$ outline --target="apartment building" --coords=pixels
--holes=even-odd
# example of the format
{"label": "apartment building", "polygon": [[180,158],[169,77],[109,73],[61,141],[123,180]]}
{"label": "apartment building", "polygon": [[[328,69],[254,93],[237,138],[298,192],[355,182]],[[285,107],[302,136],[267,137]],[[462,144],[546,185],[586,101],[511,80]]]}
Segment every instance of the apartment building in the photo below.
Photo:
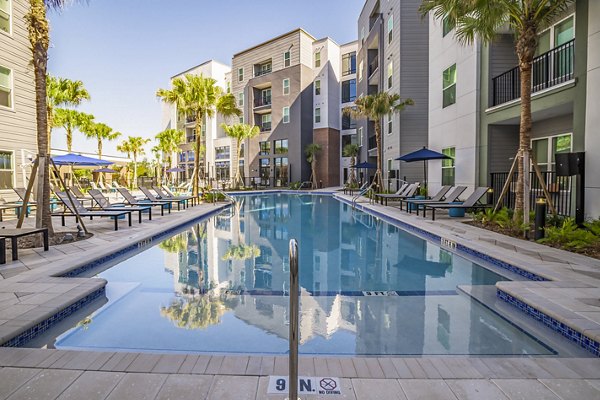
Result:
{"label": "apartment building", "polygon": [[340,183],[344,183],[348,181],[350,175],[351,157],[343,157],[343,150],[346,145],[351,144],[359,144],[359,139],[357,132],[356,120],[343,112],[344,108],[352,107],[357,95],[357,91],[356,70],[357,66],[356,61],[356,54],[359,42],[355,41],[340,46],[341,57],[340,76],[340,88],[341,92],[340,101],[340,123],[341,145],[342,157],[340,163]]}
{"label": "apartment building", "polygon": [[[505,180],[519,146],[520,102],[518,64],[514,48],[514,36],[510,31],[499,32],[496,40],[489,45],[476,42],[471,46],[462,46],[456,42],[452,28],[444,21],[436,21],[430,15],[429,56],[429,142],[431,148],[452,156],[454,160],[430,162],[429,177],[430,187],[435,190],[444,183],[471,186],[492,185],[496,191]],[[600,80],[598,50],[600,4],[594,1],[578,0],[573,6],[540,34],[537,56],[533,63],[531,148],[560,213],[566,215],[574,213],[576,201],[575,178],[556,177],[555,153],[586,152],[585,209],[587,216],[597,218],[600,214],[600,179],[591,172],[600,168],[600,162],[594,155],[600,148],[600,141],[597,128],[600,118],[594,108],[600,99]],[[533,180],[532,196],[542,193]]]}
{"label": "apartment building", "polygon": [[[358,19],[358,27],[359,37],[357,55],[358,70],[357,75],[357,92],[359,97],[385,91],[399,94],[403,99],[412,98],[416,105],[406,108],[402,113],[389,115],[382,122],[382,155],[384,180],[393,189],[397,183],[397,177],[411,181],[421,181],[423,177],[422,166],[415,163],[402,163],[394,159],[402,155],[419,149],[428,144],[428,85],[428,64],[429,60],[428,43],[429,29],[428,24],[423,22],[418,11],[421,0],[367,0]],[[374,121],[357,120],[358,141],[361,146],[360,160],[375,163],[377,154]]]}
{"label": "apartment building", "polygon": [[0,196],[8,200],[14,200],[15,196],[12,188],[25,186],[30,173],[31,162],[37,155],[35,96],[35,87],[33,69],[31,63],[31,53],[26,24],[24,18],[29,6],[29,2],[24,0],[0,0]]}

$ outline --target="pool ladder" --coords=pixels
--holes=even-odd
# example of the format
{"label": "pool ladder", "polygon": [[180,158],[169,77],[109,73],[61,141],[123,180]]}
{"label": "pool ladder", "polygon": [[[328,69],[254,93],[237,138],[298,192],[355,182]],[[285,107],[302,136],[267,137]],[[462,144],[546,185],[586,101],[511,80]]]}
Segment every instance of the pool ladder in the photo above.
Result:
{"label": "pool ladder", "polygon": [[290,286],[289,291],[290,296],[289,339],[289,394],[288,399],[298,400],[298,346],[299,334],[298,330],[299,324],[299,291],[298,268],[298,244],[295,239],[291,239],[289,243]]}
{"label": "pool ladder", "polygon": [[363,189],[359,191],[359,193],[355,196],[352,199],[351,203],[353,208],[355,208],[356,204],[357,203],[359,198],[365,194],[375,186],[375,181],[372,182],[372,183]]}
{"label": "pool ladder", "polygon": [[213,195],[213,203],[216,203],[217,194],[220,194],[224,196],[224,198],[233,204],[237,203],[236,202],[236,199],[232,196],[217,188],[213,188],[212,187],[211,192]]}

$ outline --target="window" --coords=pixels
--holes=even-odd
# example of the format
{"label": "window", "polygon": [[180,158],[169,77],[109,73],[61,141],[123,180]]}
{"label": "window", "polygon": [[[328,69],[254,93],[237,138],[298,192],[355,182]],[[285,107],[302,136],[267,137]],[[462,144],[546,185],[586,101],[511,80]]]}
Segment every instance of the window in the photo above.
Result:
{"label": "window", "polygon": [[356,52],[351,52],[353,53],[348,53],[343,55],[342,58],[342,76],[352,74],[356,72]]}
{"label": "window", "polygon": [[[261,185],[267,185],[267,187],[270,183],[270,159],[266,159],[262,158],[264,159],[259,159],[259,171],[260,181]],[[261,252],[261,256],[266,253]]]}
{"label": "window", "polygon": [[388,37],[388,43],[391,43],[393,38],[393,15],[392,13],[388,19],[387,29]]}
{"label": "window", "polygon": [[244,154],[245,150],[245,145],[246,144],[242,143],[240,145],[240,152],[239,157],[242,158],[243,158],[245,153]]}
{"label": "window", "polygon": [[358,130],[358,144],[361,148],[363,145],[363,127],[359,127]]}
{"label": "window", "polygon": [[271,114],[263,114],[261,118],[261,131],[270,131],[271,129]]}
{"label": "window", "polygon": [[316,96],[321,94],[321,82],[320,80],[316,80],[315,83],[315,94]]}
{"label": "window", "polygon": [[358,75],[359,82],[362,81],[363,77],[364,67],[364,63],[362,60],[359,64]]}
{"label": "window", "polygon": [[0,0],[0,31],[3,31],[11,35],[11,0]]}
{"label": "window", "polygon": [[179,162],[181,163],[185,163],[186,161],[186,152],[181,152],[179,155]]}
{"label": "window", "polygon": [[12,72],[10,69],[0,66],[0,106],[10,108],[12,108],[12,85],[13,87],[12,78]]}
{"label": "window", "polygon": [[274,170],[275,186],[287,186],[288,182],[288,157],[283,157],[281,158],[274,158]]}
{"label": "window", "polygon": [[350,80],[344,81],[342,83],[342,103],[353,102],[356,98],[356,82],[355,78]]}
{"label": "window", "polygon": [[239,68],[238,71],[238,81],[241,82],[244,80],[244,68]]}
{"label": "window", "polygon": [[187,158],[188,162],[191,162],[195,160],[195,155],[194,151],[190,150],[188,150],[187,153]]}
{"label": "window", "polygon": [[0,151],[0,190],[13,189],[13,153],[8,151]]}
{"label": "window", "polygon": [[239,107],[243,107],[244,105],[244,93],[238,93],[238,105]]}
{"label": "window", "polygon": [[388,116],[388,135],[392,134],[393,126],[393,116],[394,115],[390,114]]}
{"label": "window", "polygon": [[456,63],[443,72],[443,108],[453,104],[456,102]]}
{"label": "window", "polygon": [[343,115],[342,113],[342,130],[353,129],[357,128],[356,127],[356,120],[350,115],[344,113]]}
{"label": "window", "polygon": [[260,105],[270,105],[271,103],[271,96],[272,92],[270,88],[266,89],[263,89],[261,92],[261,101],[262,101]]}
{"label": "window", "polygon": [[455,186],[455,147],[448,148],[442,149],[442,153],[447,156],[451,157],[451,159],[442,159],[442,185],[448,185]]}
{"label": "window", "polygon": [[315,123],[320,123],[321,121],[321,109],[319,108],[315,108]]}
{"label": "window", "polygon": [[259,155],[269,155],[270,153],[270,141],[263,141],[259,142]]}
{"label": "window", "polygon": [[550,137],[535,139],[531,140],[532,149],[535,160],[542,171],[553,171],[555,168],[555,154],[558,153],[571,152],[572,148],[572,134],[570,133]]}
{"label": "window", "polygon": [[537,50],[535,55],[537,56],[549,51],[554,48],[566,43],[575,38],[574,16],[570,16],[547,29],[541,33],[538,38],[538,43]]}
{"label": "window", "polygon": [[229,180],[230,178],[230,162],[228,161],[222,161],[220,162],[215,162],[215,167],[216,179],[219,180]]}
{"label": "window", "polygon": [[239,123],[242,124],[244,123],[244,117],[243,115],[239,117]]}
{"label": "window", "polygon": [[315,53],[314,60],[314,64],[315,68],[317,68],[321,66],[321,53],[322,52],[318,51]]}
{"label": "window", "polygon": [[287,67],[289,67],[291,64],[291,51],[289,50],[284,53],[284,68]]}
{"label": "window", "polygon": [[390,61],[388,65],[388,72],[387,70],[388,78],[387,87],[389,90],[392,86],[393,82],[393,61]]}
{"label": "window", "polygon": [[289,95],[290,93],[290,80],[289,78],[285,78],[284,80],[283,78],[283,95]]}
{"label": "window", "polygon": [[284,154],[288,152],[288,139],[281,139],[279,140],[275,140],[274,143],[274,154]]}
{"label": "window", "polygon": [[216,147],[215,150],[215,159],[219,160],[228,159],[230,158],[230,146],[224,146],[220,147]]}
{"label": "window", "polygon": [[442,22],[442,32],[444,38],[453,28],[453,27],[449,20],[449,17],[445,17]]}
{"label": "window", "polygon": [[289,107],[283,107],[282,118],[282,122],[285,124],[289,123],[290,121]]}

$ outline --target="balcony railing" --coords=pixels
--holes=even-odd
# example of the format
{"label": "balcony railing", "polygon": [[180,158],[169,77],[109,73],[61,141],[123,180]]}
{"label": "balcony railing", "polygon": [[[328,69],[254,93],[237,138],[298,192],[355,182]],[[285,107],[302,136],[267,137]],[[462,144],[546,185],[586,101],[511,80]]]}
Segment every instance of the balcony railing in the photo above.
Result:
{"label": "balcony railing", "polygon": [[190,116],[186,116],[186,123],[192,123],[196,121],[196,116],[192,115]]}
{"label": "balcony railing", "polygon": [[[534,93],[573,79],[574,71],[574,54],[575,38],[535,58],[532,64],[532,93]],[[492,107],[501,104],[520,98],[520,74],[519,67],[516,67],[492,79],[492,88],[493,92],[492,101]]]}
{"label": "balcony railing", "polygon": [[369,65],[368,72],[368,76],[370,77],[372,76],[374,72],[376,72],[379,66],[379,58],[378,56],[374,58],[374,59]]}
{"label": "balcony railing", "polygon": [[256,108],[266,106],[270,106],[272,101],[271,102],[271,97],[259,97],[254,100],[254,107]]}
{"label": "balcony railing", "polygon": [[265,122],[260,125],[260,130],[261,132],[270,131],[271,129],[271,122]]}
{"label": "balcony railing", "polygon": [[257,77],[268,74],[272,72],[272,68],[273,67],[269,66],[266,68],[257,68],[255,71],[255,77]]}
{"label": "balcony railing", "polygon": [[376,136],[370,136],[368,140],[368,149],[369,151],[377,148]]}

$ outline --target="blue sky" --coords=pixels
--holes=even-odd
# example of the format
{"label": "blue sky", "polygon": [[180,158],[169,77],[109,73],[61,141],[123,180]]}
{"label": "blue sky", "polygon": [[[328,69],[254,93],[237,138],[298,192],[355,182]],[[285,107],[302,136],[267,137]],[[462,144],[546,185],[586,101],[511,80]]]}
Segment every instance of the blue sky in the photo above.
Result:
{"label": "blue sky", "polygon": [[[51,25],[51,47],[49,51],[49,72],[53,75],[83,81],[92,98],[78,109],[96,115],[96,121],[105,123],[127,136],[141,136],[152,138],[161,128],[161,105],[154,95],[158,88],[168,87],[169,77],[210,59],[214,59],[229,64],[234,53],[301,26],[317,38],[328,36],[341,45],[357,38],[357,19],[363,4],[363,0],[146,0],[89,0],[89,4],[74,4],[60,13],[53,12],[49,14]],[[95,152],[96,143],[76,132],[74,140],[74,150]],[[55,148],[67,148],[63,131],[55,130],[53,144]],[[116,154],[116,141],[104,145],[104,154]]]}

